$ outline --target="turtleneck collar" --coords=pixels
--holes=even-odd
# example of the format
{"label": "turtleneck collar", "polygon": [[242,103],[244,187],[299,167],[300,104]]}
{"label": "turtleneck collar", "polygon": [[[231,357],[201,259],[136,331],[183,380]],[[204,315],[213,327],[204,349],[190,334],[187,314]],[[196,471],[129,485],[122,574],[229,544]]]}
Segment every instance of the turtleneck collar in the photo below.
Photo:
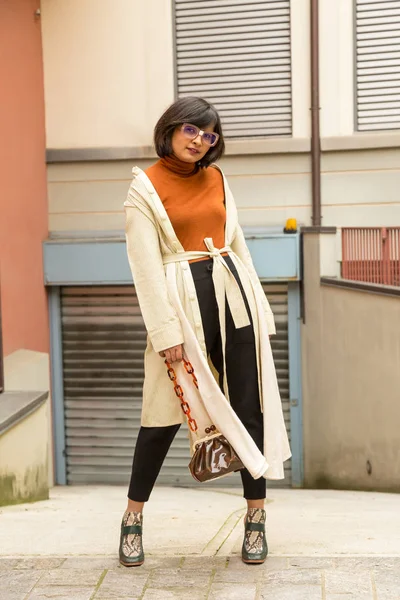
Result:
{"label": "turtleneck collar", "polygon": [[167,169],[173,173],[179,176],[184,177],[189,177],[196,173],[196,166],[194,163],[190,163],[182,161],[173,155],[171,155],[160,159],[160,163]]}

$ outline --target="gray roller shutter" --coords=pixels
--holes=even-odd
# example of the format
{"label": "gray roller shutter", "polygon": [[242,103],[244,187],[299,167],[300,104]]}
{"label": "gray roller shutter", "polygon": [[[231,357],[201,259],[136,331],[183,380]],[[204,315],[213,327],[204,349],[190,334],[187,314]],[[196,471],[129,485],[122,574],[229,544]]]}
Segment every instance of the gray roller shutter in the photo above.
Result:
{"label": "gray roller shutter", "polygon": [[[135,442],[140,425],[142,390],[144,372],[143,359],[146,343],[146,333],[133,286],[64,288],[62,292],[62,321],[67,475],[68,483],[128,483]],[[188,445],[184,428],[178,434],[160,476],[160,482],[178,483],[181,479],[174,473],[184,473],[187,467]]]}
{"label": "gray roller shutter", "polygon": [[356,51],[357,73],[357,118],[359,131],[387,130],[400,129],[400,0],[356,0],[356,25],[357,47]]}
{"label": "gray roller shutter", "polygon": [[[290,441],[291,433],[289,383],[289,354],[288,321],[288,285],[285,283],[279,283],[273,284],[267,283],[263,283],[263,287],[268,299],[274,314],[276,329],[276,335],[271,338],[271,343],[274,360],[278,381],[286,427]],[[291,460],[285,462],[285,480],[280,482],[267,481],[268,488],[275,487],[291,487],[292,481]]]}
{"label": "gray roller shutter", "polygon": [[201,96],[213,103],[221,114],[225,136],[231,138],[242,138],[291,135],[291,67],[290,44],[290,0],[175,0],[176,54],[177,88],[178,96]]}
{"label": "gray roller shutter", "polygon": [[[66,435],[67,480],[69,484],[100,483],[128,484],[135,443],[140,425],[143,377],[143,358],[146,342],[146,333],[133,286],[103,287],[67,287],[62,289],[62,320],[64,403]],[[286,418],[289,426],[287,306],[287,285],[266,285],[269,299],[276,315],[278,334],[273,341],[273,348]],[[188,485],[195,484],[188,471],[189,454],[186,424],[180,430],[172,446],[158,479],[158,483]],[[235,476],[220,480],[220,485],[238,485],[241,481]],[[290,485],[290,468],[285,484]]]}

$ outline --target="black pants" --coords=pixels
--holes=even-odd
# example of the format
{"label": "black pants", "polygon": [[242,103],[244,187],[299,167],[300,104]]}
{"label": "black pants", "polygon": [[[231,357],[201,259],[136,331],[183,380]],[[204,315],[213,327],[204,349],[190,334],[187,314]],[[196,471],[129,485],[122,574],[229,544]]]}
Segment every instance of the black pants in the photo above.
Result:
{"label": "black pants", "polygon": [[[256,443],[259,449],[263,451],[263,420],[260,405],[254,333],[252,324],[243,328],[236,329],[227,302],[226,304],[226,372],[231,406],[238,416]],[[137,440],[133,462],[132,473],[128,494],[129,499],[139,502],[144,502],[148,500],[169,448],[181,425],[162,427],[141,427]],[[223,356],[217,304],[212,277],[213,263],[211,258],[200,262],[191,263],[191,269],[194,280],[201,313],[207,352],[219,374],[221,390],[223,379]],[[255,480],[246,469],[240,470],[245,499],[263,499],[266,495],[266,482],[264,478]],[[224,257],[242,290],[250,320],[250,311],[234,264],[229,257]]]}

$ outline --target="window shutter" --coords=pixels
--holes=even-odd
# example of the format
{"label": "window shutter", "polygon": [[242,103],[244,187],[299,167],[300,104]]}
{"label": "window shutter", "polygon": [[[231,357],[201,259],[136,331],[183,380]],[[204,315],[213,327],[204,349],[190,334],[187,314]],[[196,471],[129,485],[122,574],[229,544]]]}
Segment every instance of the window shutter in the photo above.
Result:
{"label": "window shutter", "polygon": [[357,66],[357,109],[358,131],[365,131],[400,129],[400,0],[356,0],[356,16],[357,48],[356,52]]}
{"label": "window shutter", "polygon": [[221,115],[225,136],[229,138],[257,138],[269,136],[291,136],[291,67],[290,44],[290,0],[175,0],[177,83],[178,97],[197,96],[203,97],[215,105]]}

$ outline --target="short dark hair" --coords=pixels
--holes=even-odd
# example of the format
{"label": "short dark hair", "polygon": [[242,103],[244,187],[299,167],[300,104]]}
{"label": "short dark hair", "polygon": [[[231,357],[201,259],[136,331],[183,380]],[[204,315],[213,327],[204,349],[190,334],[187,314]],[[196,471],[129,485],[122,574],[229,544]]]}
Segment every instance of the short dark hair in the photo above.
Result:
{"label": "short dark hair", "polygon": [[220,159],[224,152],[225,148],[225,144],[222,131],[221,121],[218,113],[214,106],[202,98],[196,97],[186,97],[177,100],[162,115],[156,125],[154,131],[154,142],[157,155],[161,158],[172,155],[172,137],[176,128],[184,123],[189,123],[201,128],[214,124],[214,131],[220,135],[219,139],[216,145],[210,148],[203,158],[197,164],[197,168],[205,168]]}

